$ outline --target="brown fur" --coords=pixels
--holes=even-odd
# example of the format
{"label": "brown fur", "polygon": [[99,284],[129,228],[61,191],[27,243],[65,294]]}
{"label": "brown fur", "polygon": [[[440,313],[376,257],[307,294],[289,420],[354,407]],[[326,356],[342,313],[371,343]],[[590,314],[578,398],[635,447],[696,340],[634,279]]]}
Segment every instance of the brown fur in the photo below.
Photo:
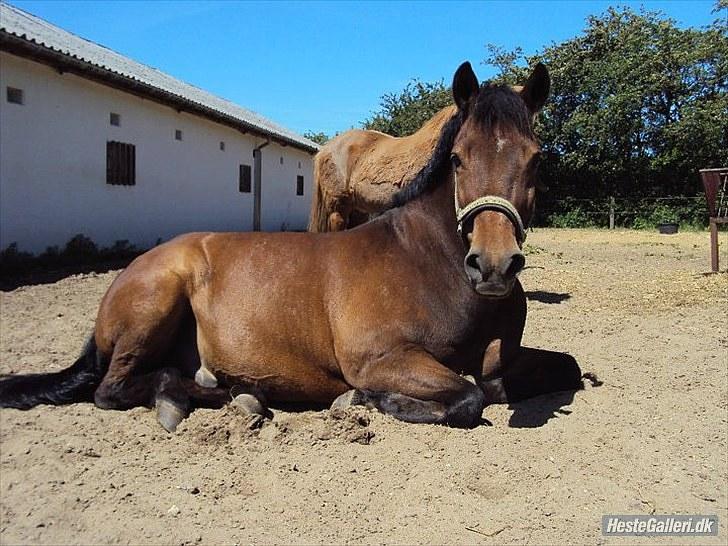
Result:
{"label": "brown fur", "polygon": [[[350,216],[353,211],[368,214],[383,212],[391,207],[393,195],[419,172],[430,158],[443,126],[457,111],[454,104],[441,110],[412,135],[400,138],[370,130],[350,130],[335,137],[321,148],[314,160],[314,181],[315,189],[308,230],[313,232],[336,231],[350,226]],[[338,223],[330,226],[332,214]]]}

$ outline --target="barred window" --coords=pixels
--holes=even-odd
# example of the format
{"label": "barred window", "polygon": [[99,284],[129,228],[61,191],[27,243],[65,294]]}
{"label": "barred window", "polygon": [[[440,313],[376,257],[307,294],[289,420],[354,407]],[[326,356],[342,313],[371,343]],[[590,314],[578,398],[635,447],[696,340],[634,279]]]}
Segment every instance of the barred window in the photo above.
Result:
{"label": "barred window", "polygon": [[251,173],[251,166],[241,164],[239,167],[239,192],[244,193],[251,193],[251,182],[252,178]]}
{"label": "barred window", "polygon": [[107,141],[107,164],[106,183],[114,185],[135,185],[135,146],[131,144],[113,141]]}

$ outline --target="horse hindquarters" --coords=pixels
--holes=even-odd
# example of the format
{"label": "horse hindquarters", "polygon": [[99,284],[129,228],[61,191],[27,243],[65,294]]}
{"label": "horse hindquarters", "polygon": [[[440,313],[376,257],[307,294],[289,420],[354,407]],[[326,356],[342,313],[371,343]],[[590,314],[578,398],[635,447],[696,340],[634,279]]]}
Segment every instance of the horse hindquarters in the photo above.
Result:
{"label": "horse hindquarters", "polygon": [[[186,383],[179,373],[183,358],[190,361],[195,355],[181,356],[178,346],[171,352],[172,345],[184,346],[186,351],[196,351],[193,340],[187,339],[195,330],[186,326],[192,317],[187,291],[191,285],[190,280],[202,273],[194,258],[194,246],[185,244],[186,238],[162,245],[135,260],[114,282],[102,301],[96,324],[96,337],[99,349],[109,360],[109,368],[94,395],[96,406],[106,409],[126,409],[137,406],[159,406],[159,421],[170,431],[186,415],[190,405],[190,389],[185,388]],[[207,389],[209,393],[222,397],[228,394],[220,389]],[[172,357],[179,362],[168,362]]]}

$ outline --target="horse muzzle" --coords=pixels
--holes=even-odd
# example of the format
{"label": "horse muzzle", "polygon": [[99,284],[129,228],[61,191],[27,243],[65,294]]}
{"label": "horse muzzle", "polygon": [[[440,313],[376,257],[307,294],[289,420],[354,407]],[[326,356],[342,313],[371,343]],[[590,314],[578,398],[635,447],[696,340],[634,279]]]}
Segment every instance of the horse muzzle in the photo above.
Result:
{"label": "horse muzzle", "polygon": [[480,295],[492,298],[503,298],[509,295],[515,283],[516,278],[525,265],[525,257],[521,251],[514,228],[509,218],[495,211],[484,211],[473,219],[473,226],[469,236],[470,246],[464,260],[464,266],[466,274],[474,290]]}
{"label": "horse muzzle", "polygon": [[475,251],[471,248],[466,257],[464,263],[466,274],[476,292],[483,296],[495,298],[508,296],[513,288],[517,275],[525,265],[525,258],[522,253],[518,252],[509,255],[494,263],[486,256]]}

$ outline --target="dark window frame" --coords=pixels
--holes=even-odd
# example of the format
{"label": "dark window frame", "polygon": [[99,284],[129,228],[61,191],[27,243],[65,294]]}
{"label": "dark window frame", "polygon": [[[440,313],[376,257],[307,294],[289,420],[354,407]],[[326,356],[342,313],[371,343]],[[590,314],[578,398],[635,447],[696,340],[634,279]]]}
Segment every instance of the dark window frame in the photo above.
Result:
{"label": "dark window frame", "polygon": [[296,195],[299,196],[303,196],[304,194],[304,176],[302,175],[297,175],[296,184]]}
{"label": "dark window frame", "polygon": [[183,141],[183,131],[179,129],[175,129],[174,138],[178,141]]}
{"label": "dark window frame", "polygon": [[252,193],[252,166],[245,164],[239,164],[239,184],[238,188],[240,193]]}
{"label": "dark window frame", "polygon": [[122,126],[121,125],[121,115],[117,113],[113,112],[110,112],[109,121],[110,121],[110,125],[118,127]]}
{"label": "dark window frame", "polygon": [[106,145],[106,183],[112,185],[120,185],[131,186],[136,185],[136,168],[135,145],[116,141],[107,141]]}
{"label": "dark window frame", "polygon": [[20,88],[16,88],[11,86],[6,86],[6,99],[8,103],[12,104],[25,105],[25,99],[24,90]]}

